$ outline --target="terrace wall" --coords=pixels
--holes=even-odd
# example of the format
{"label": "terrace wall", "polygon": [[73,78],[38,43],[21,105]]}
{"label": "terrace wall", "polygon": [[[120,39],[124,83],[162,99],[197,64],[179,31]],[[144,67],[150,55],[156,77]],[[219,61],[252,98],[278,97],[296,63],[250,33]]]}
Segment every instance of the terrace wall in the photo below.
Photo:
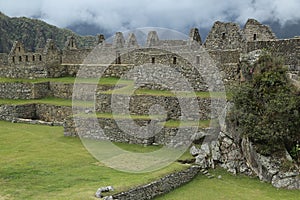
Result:
{"label": "terrace wall", "polygon": [[0,118],[1,120],[10,121],[14,121],[19,118],[23,119],[27,119],[40,120],[48,122],[64,122],[65,119],[71,115],[72,115],[72,108],[67,106],[60,106],[45,104],[26,104],[24,105],[0,105]]}
{"label": "terrace wall", "polygon": [[42,98],[48,96],[49,92],[49,84],[48,82],[38,83],[24,83],[18,82],[20,83],[13,83],[7,82],[5,83],[0,83],[0,98],[5,99],[35,99]]}
{"label": "terrace wall", "polygon": [[183,170],[179,172],[175,172],[164,177],[160,179],[150,183],[149,184],[137,187],[124,192],[119,193],[112,196],[113,199],[124,200],[145,200],[152,199],[160,195],[165,194],[189,182],[199,173],[201,168],[198,166],[191,166],[190,168]]}

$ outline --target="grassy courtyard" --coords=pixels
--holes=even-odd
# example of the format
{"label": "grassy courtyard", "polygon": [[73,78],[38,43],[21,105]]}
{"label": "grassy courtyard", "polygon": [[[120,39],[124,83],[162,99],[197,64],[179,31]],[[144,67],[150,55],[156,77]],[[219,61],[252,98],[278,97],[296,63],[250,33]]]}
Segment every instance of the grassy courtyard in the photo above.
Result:
{"label": "grassy courtyard", "polygon": [[[0,189],[0,199],[94,199],[94,194],[98,187],[110,185],[114,186],[117,193],[130,187],[151,181],[163,175],[175,170],[179,170],[187,167],[176,163],[168,167],[156,172],[144,174],[133,174],[121,172],[112,169],[105,166],[92,157],[83,146],[79,138],[63,137],[63,131],[61,127],[53,127],[23,124],[16,124],[0,121]],[[146,148],[135,145],[130,146],[126,145],[125,149],[137,152],[153,151],[153,147]]]}
{"label": "grassy courtyard", "polygon": [[[23,124],[16,124],[0,121],[0,189],[0,199],[94,199],[94,194],[98,187],[112,185],[116,188],[116,193],[136,185],[149,182],[172,171],[182,169],[188,166],[175,163],[166,168],[151,173],[135,174],[120,172],[107,167],[92,157],[83,146],[81,142],[78,138],[68,137],[63,136],[61,127],[53,127]],[[216,176],[222,175],[221,179],[209,179],[202,175],[198,175],[192,182],[162,197],[156,198],[160,200],[205,199],[296,199],[300,196],[300,191],[294,191],[278,190],[272,187],[270,184],[262,183],[255,178],[251,178],[242,176],[233,176],[220,169],[210,172]],[[118,144],[118,146],[129,151],[138,152],[148,152],[160,147],[150,147],[146,148],[138,145],[130,145]]]}

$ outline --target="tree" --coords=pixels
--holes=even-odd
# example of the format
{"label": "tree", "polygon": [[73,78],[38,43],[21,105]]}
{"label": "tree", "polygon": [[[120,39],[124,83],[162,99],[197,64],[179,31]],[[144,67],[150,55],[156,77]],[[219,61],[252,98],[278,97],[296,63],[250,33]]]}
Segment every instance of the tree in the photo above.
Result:
{"label": "tree", "polygon": [[260,153],[268,155],[278,152],[282,152],[286,149],[290,151],[294,148],[299,140],[300,142],[300,98],[299,93],[296,88],[292,85],[286,74],[286,70],[283,66],[282,62],[277,58],[273,57],[269,54],[263,53],[253,67],[248,71],[250,79],[239,85],[233,92],[233,96],[232,100],[234,105],[229,116],[232,122],[236,124],[238,132],[247,137],[254,143]]}

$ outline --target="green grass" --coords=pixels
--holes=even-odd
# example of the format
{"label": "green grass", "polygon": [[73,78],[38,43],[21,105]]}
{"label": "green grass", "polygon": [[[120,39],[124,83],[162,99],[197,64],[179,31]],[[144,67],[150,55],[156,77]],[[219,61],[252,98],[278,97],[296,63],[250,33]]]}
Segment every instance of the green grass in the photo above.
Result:
{"label": "green grass", "polygon": [[[94,194],[98,187],[112,185],[116,188],[116,193],[134,186],[150,182],[172,171],[182,169],[187,166],[175,163],[164,169],[150,173],[138,174],[133,174],[117,171],[107,167],[92,157],[83,146],[81,142],[78,138],[62,136],[62,127],[52,127],[23,124],[16,124],[0,121],[0,199],[76,199],[95,199]],[[210,171],[214,176],[222,175],[221,179],[216,178],[210,179],[202,175],[198,175],[193,181],[164,196],[157,198],[157,200],[194,200],[203,199],[207,200],[224,199],[238,199],[280,200],[284,199],[293,200],[299,199],[300,191],[291,191],[273,188],[270,184],[260,182],[257,178],[251,178],[244,176],[234,176],[220,169]],[[125,150],[136,152],[148,152],[155,151],[158,147],[143,147],[139,145],[130,145],[114,143]],[[181,159],[191,157],[186,152]]]}
{"label": "green grass", "polygon": [[210,120],[202,120],[197,123],[198,122],[190,121],[182,121],[182,122],[178,120],[169,120],[165,122],[164,126],[167,127],[171,127],[169,128],[176,127],[180,127],[178,126],[185,127],[197,126],[201,128],[205,128],[209,127],[210,123]]}
{"label": "green grass", "polygon": [[[101,85],[115,85],[117,84],[121,86],[121,88],[113,90],[104,91],[101,93],[108,94],[123,94],[125,95],[131,93],[129,92],[134,92],[135,95],[139,95],[162,96],[170,96],[175,97],[177,95],[170,91],[166,90],[161,90],[139,89],[134,89],[133,80],[121,80],[115,77],[107,77],[99,79],[91,78],[85,78],[65,77],[59,78],[45,78],[31,79],[9,78],[0,78],[0,83],[8,82],[9,83],[29,83],[52,82],[56,82],[70,84],[74,84],[76,79],[76,83],[94,83],[98,82]],[[225,93],[219,92],[196,92],[193,94],[183,92],[176,94],[182,97],[190,97],[193,95],[203,98],[223,98]],[[231,94],[226,94],[229,99]]]}
{"label": "green grass", "polygon": [[194,178],[191,182],[161,197],[155,198],[157,200],[224,200],[287,200],[295,200],[299,199],[300,195],[300,191],[293,191],[281,189],[277,189],[271,186],[271,184],[265,183],[260,182],[257,178],[251,178],[241,175],[234,176],[228,173],[222,169],[216,169],[209,172],[217,177],[220,175],[223,177],[220,179],[216,178],[210,179],[203,175],[199,175]]}
{"label": "green grass", "polygon": [[66,99],[51,97],[47,97],[49,98],[39,99],[32,99],[28,100],[18,99],[0,99],[0,105],[6,104],[15,105],[20,105],[36,103],[46,104],[62,106],[72,106],[72,100],[70,99]]}
{"label": "green grass", "polygon": [[75,77],[63,77],[59,78],[41,78],[33,79],[15,78],[0,78],[0,83],[6,83],[4,82],[11,83],[32,83],[49,82],[55,82],[70,83],[74,83],[75,79]]}
{"label": "green grass", "polygon": [[130,119],[130,118],[134,119],[147,120],[151,119],[151,117],[160,118],[164,116],[155,115],[151,116],[147,115],[123,115],[117,114],[113,115],[112,113],[97,113],[97,118],[115,119]]}
{"label": "green grass", "polygon": [[[62,133],[63,131],[61,127],[52,127],[23,124],[16,124],[0,121],[0,191],[0,199],[74,199],[94,199],[94,194],[99,187],[104,186],[111,185],[115,187],[117,193],[133,186],[150,182],[172,171],[186,168],[186,166],[175,163],[161,170],[150,173],[136,174],[121,172],[107,167],[92,157],[83,146],[80,139],[72,137],[64,137]],[[137,152],[150,152],[160,147],[144,147],[136,145],[116,144],[130,151]]]}
{"label": "green grass", "polygon": [[127,82],[127,85],[125,82],[123,87],[117,89],[104,91],[100,93],[107,94],[122,94],[127,95],[131,93],[133,93],[135,95],[142,95],[157,96],[176,97],[176,96],[181,97],[192,97],[194,96],[202,98],[226,98],[226,95],[227,95],[231,96],[229,94],[224,94],[224,92],[205,92],[207,91],[191,93],[189,92],[179,92],[176,94],[171,91],[167,90],[160,90],[140,89],[135,89],[133,85],[133,83]]}
{"label": "green grass", "polygon": [[162,147],[161,145],[155,146],[147,146],[145,147],[144,145],[134,144],[129,145],[125,143],[121,143],[113,142],[115,145],[124,150],[135,153],[147,153],[152,152],[158,150]]}
{"label": "green grass", "polygon": [[[176,128],[180,126],[182,127],[186,127],[197,126],[200,128],[206,128],[210,126],[210,120],[201,120],[197,122],[193,121],[188,121],[172,120],[172,119],[165,122],[162,122],[164,127],[172,128]],[[152,116],[146,115],[117,115],[119,114],[114,115],[111,113],[98,113],[96,114],[97,118],[110,119],[130,119],[130,118],[134,120],[149,120],[152,118],[159,119],[163,119],[164,117],[165,116],[153,115]],[[94,117],[94,114],[79,114],[74,116],[89,117]]]}
{"label": "green grass", "polygon": [[[101,80],[94,78],[82,78],[70,77],[50,78],[40,78],[34,79],[14,78],[5,78],[1,77],[0,79],[0,83],[31,83],[50,82],[56,82],[73,84],[75,81],[76,79],[76,82],[85,83],[92,83],[99,82],[99,84],[106,85],[115,85],[119,80],[119,78],[113,77],[106,77],[99,79]],[[132,83],[132,81],[128,80],[122,80],[118,83],[123,84],[127,84],[125,85]]]}

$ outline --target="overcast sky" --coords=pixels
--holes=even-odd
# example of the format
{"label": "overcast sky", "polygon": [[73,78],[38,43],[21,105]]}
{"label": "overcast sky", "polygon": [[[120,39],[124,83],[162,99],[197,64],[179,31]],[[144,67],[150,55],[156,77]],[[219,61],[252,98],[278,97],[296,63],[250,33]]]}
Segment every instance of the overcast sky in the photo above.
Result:
{"label": "overcast sky", "polygon": [[233,21],[244,24],[248,18],[255,18],[262,22],[269,21],[277,21],[281,24],[300,20],[300,0],[111,0],[110,0],[0,0],[0,10],[8,16],[16,16],[37,17],[51,24],[61,27],[67,27],[75,23],[89,23],[105,29],[108,31],[117,31],[127,29],[149,26],[157,26],[171,28],[179,30],[192,26],[207,28],[211,27],[214,21]]}

